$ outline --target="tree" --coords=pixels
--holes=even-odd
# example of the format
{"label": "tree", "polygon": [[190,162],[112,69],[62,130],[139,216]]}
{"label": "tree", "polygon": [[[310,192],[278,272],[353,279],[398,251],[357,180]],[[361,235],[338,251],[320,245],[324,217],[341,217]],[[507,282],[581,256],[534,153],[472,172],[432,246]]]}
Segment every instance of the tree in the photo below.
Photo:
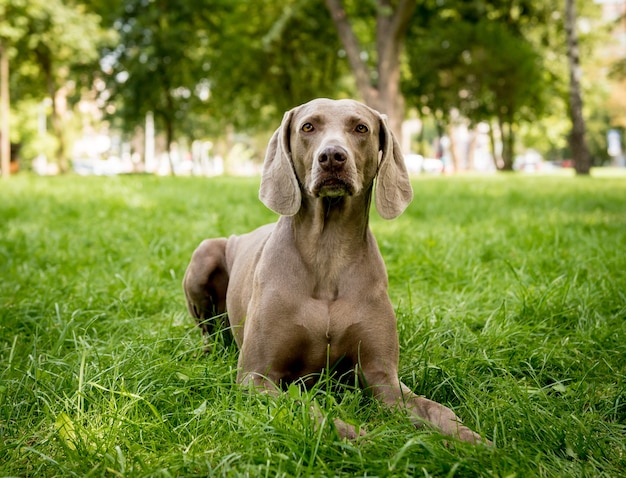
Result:
{"label": "tree", "polygon": [[36,97],[41,98],[48,96],[52,102],[51,125],[57,139],[57,146],[55,156],[62,172],[69,169],[64,118],[69,93],[82,82],[77,72],[82,68],[92,71],[97,68],[98,54],[97,44],[106,36],[99,26],[99,18],[86,10],[85,6],[75,1],[53,0],[11,0],[5,5],[3,0],[0,3],[4,11],[2,15],[12,28],[12,35],[6,35],[6,27],[1,34],[3,43],[15,53],[12,57],[12,76],[19,77],[19,81],[12,82],[14,94],[21,99]]}
{"label": "tree", "polygon": [[0,42],[0,161],[0,169],[4,178],[10,177],[10,140],[9,117],[10,102],[9,101],[9,89],[8,85],[9,79],[9,64],[8,53],[4,44]]}
{"label": "tree", "polygon": [[404,119],[405,105],[400,87],[401,73],[401,56],[408,27],[416,5],[416,0],[399,0],[394,9],[391,0],[376,0],[375,5],[376,30],[374,67],[368,65],[366,53],[359,40],[342,0],[326,0],[327,7],[330,12],[349,61],[359,92],[366,104],[388,115],[391,128],[397,136],[401,134],[401,124]]}
{"label": "tree", "polygon": [[570,116],[572,123],[572,130],[569,138],[572,151],[574,166],[577,174],[582,175],[589,175],[591,164],[591,159],[585,137],[585,123],[582,111],[583,105],[580,81],[581,77],[581,71],[579,53],[578,38],[576,30],[576,13],[575,0],[565,0],[565,24],[570,83],[569,97],[570,111]]}
{"label": "tree", "polygon": [[23,34],[23,29],[20,28],[19,22],[13,22],[9,21],[12,15],[12,10],[5,0],[0,0],[0,169],[4,178],[10,177],[10,131],[9,124],[10,106],[9,83],[9,57],[11,53],[11,47],[15,40]]}
{"label": "tree", "polygon": [[111,104],[117,107],[117,115],[123,119],[126,130],[132,130],[136,125],[141,124],[148,113],[153,113],[155,120],[165,132],[167,151],[171,150],[181,119],[195,103],[207,98],[206,81],[209,65],[206,60],[204,52],[211,47],[215,21],[219,13],[218,8],[224,5],[201,1],[182,1],[170,2],[163,0],[148,2],[141,0],[131,0],[121,3],[117,12],[108,14],[120,37],[120,43],[115,49],[105,50],[105,61],[110,67],[106,70]]}
{"label": "tree", "polygon": [[470,58],[472,59],[473,81],[468,81],[466,88],[476,94],[469,94],[470,98],[480,98],[478,108],[462,108],[469,118],[477,122],[486,119],[495,118],[502,141],[502,152],[498,162],[500,169],[509,171],[513,169],[515,154],[515,142],[517,129],[520,122],[529,121],[540,116],[546,103],[544,93],[546,87],[541,58],[530,43],[514,34],[500,23],[481,22],[477,25],[475,42],[470,50]]}
{"label": "tree", "polygon": [[177,137],[202,138],[207,136],[228,138],[228,131],[264,132],[277,124],[285,110],[318,96],[332,96],[344,88],[339,82],[346,70],[338,53],[340,45],[330,17],[321,0],[277,2],[273,0],[180,0],[176,2],[157,1],[147,4],[139,0],[127,0],[112,10],[106,1],[90,0],[109,24],[120,33],[119,47],[103,52],[105,63],[112,65],[107,75],[110,95],[108,102],[116,106],[115,117],[120,118],[128,132],[143,123],[146,113],[153,110],[157,126],[166,133],[168,145]]}
{"label": "tree", "polygon": [[342,81],[349,72],[344,61],[338,54],[341,46],[333,24],[322,0],[287,0],[279,3],[274,0],[248,0],[236,3],[228,15],[223,16],[220,23],[220,33],[209,53],[211,94],[209,106],[213,116],[226,123],[252,130],[266,128],[280,120],[284,111],[319,96],[331,96],[354,93]]}
{"label": "tree", "polygon": [[520,122],[536,119],[542,114],[550,82],[537,47],[528,40],[525,30],[529,24],[537,23],[544,12],[533,7],[530,2],[504,2],[496,0],[480,0],[473,2],[447,2],[444,8],[438,4],[425,2],[419,5],[416,20],[410,26],[407,45],[408,74],[403,83],[403,89],[408,100],[425,114],[430,113],[435,117],[440,133],[444,131],[452,111],[458,111],[473,124],[485,121],[498,126],[490,128],[494,145],[493,133],[496,128],[502,140],[501,154],[492,148],[498,169],[513,170],[516,135]]}
{"label": "tree", "polygon": [[56,153],[56,160],[62,172],[67,172],[69,168],[67,145],[64,123],[64,117],[67,110],[67,87],[73,69],[81,65],[90,64],[97,60],[97,49],[96,42],[99,36],[99,19],[93,15],[86,12],[79,6],[74,7],[65,2],[47,0],[42,2],[40,10],[29,26],[27,36],[23,40],[32,53],[34,60],[45,80],[46,90],[52,102],[51,125],[58,142]]}

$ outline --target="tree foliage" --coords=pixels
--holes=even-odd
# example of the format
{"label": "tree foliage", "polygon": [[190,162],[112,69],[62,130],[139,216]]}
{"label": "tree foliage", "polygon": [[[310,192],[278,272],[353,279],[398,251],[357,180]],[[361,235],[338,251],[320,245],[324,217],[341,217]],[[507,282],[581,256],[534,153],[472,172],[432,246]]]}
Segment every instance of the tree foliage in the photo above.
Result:
{"label": "tree foliage", "polygon": [[100,18],[80,2],[57,0],[0,0],[2,27],[0,31],[1,41],[9,47],[12,72],[11,93],[18,102],[25,99],[49,97],[52,101],[51,118],[51,125],[57,140],[55,156],[62,170],[68,169],[65,133],[66,103],[74,92],[78,90],[90,73],[98,69],[98,46],[110,38],[100,24]]}
{"label": "tree foliage", "polygon": [[213,107],[223,119],[237,126],[254,127],[259,123],[264,126],[269,118],[273,123],[282,116],[283,112],[301,103],[320,96],[332,96],[344,94],[349,87],[343,81],[347,72],[344,63],[338,55],[340,44],[328,13],[325,9],[322,0],[276,2],[272,0],[238,1],[230,16],[223,19],[221,36],[212,52],[212,71],[211,78]]}
{"label": "tree foliage", "polygon": [[[56,154],[62,164],[66,156],[67,117],[61,112],[66,101],[69,109],[98,76],[106,79],[107,88],[98,90],[100,104],[106,102],[114,125],[129,134],[144,123],[146,112],[154,112],[158,130],[164,132],[168,143],[185,135],[188,139],[216,137],[227,131],[266,131],[276,124],[284,111],[313,97],[359,96],[369,104],[391,115],[392,124],[401,121],[406,107],[418,109],[423,117],[433,115],[441,132],[456,114],[471,123],[489,122],[504,144],[499,164],[504,170],[512,167],[516,144],[521,135],[535,138],[547,149],[561,147],[561,126],[540,134],[544,117],[553,123],[567,111],[567,64],[561,0],[373,0],[365,2],[350,0],[97,0],[0,0],[0,41],[9,47],[11,63],[11,91],[15,107],[27,99],[31,108],[45,97],[52,98],[51,125],[57,139]],[[594,144],[602,147],[604,116],[597,114],[594,106]],[[580,13],[586,16],[598,5],[579,1]],[[584,61],[588,40],[583,35],[581,43]],[[589,104],[602,105],[600,94]]]}
{"label": "tree foliage", "polygon": [[537,21],[542,12],[532,9],[532,2],[506,2],[495,0],[483,0],[472,2],[446,2],[447,8],[439,8],[438,4],[425,2],[421,4],[416,21],[412,24],[407,45],[409,72],[404,82],[404,90],[410,103],[418,107],[423,113],[432,112],[440,123],[448,123],[450,111],[457,111],[474,123],[494,120],[502,137],[502,154],[498,165],[503,169],[513,169],[515,133],[520,122],[534,119],[541,115],[546,105],[546,92],[550,90],[550,75],[546,73],[541,54],[523,33],[529,23]]}
{"label": "tree foliage", "polygon": [[163,1],[130,0],[118,3],[115,12],[103,2],[98,8],[109,11],[107,18],[120,37],[119,46],[104,52],[106,62],[111,65],[107,76],[111,100],[115,102],[117,117],[121,119],[127,130],[142,122],[147,112],[152,111],[161,128],[166,131],[168,145],[178,135],[205,137],[218,129],[225,130],[227,125],[251,131],[267,127],[268,121],[277,122],[284,111],[317,96],[332,96],[342,89],[339,80],[345,76],[338,56],[339,44],[321,0],[306,2],[293,0],[280,4],[271,0],[252,1],[206,0],[167,2]]}
{"label": "tree foliage", "polygon": [[106,94],[110,96],[126,128],[142,123],[147,113],[153,112],[158,125],[165,131],[168,146],[174,141],[175,135],[181,132],[177,127],[197,104],[208,98],[207,72],[210,66],[205,52],[211,47],[215,36],[217,17],[227,8],[225,3],[201,1],[130,0],[118,4],[118,10],[108,14],[121,40],[115,48],[103,51],[108,90]]}
{"label": "tree foliage", "polygon": [[[402,133],[401,125],[405,115],[405,102],[400,88],[402,58],[407,31],[416,6],[416,0],[399,0],[395,2],[388,0],[377,0],[368,5],[374,12],[364,12],[360,2],[357,3],[339,0],[326,0],[326,4],[331,14],[351,67],[358,91],[365,102],[370,106],[388,115],[391,128],[398,136]],[[364,49],[363,43],[373,45],[368,49]]]}

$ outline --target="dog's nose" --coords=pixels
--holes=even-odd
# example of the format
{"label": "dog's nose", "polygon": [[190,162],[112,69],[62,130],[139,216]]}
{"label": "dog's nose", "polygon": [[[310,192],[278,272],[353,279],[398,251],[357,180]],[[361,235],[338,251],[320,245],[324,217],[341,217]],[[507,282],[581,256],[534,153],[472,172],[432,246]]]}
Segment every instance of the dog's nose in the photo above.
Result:
{"label": "dog's nose", "polygon": [[343,148],[339,146],[328,146],[323,149],[320,153],[318,157],[318,161],[323,170],[331,170],[336,167],[342,166],[347,159],[348,155],[347,151]]}

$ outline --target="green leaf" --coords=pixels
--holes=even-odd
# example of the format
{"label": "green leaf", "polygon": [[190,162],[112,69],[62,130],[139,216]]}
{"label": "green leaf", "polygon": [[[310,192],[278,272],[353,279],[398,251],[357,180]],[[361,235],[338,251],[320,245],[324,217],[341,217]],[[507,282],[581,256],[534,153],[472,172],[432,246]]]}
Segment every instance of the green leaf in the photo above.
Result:
{"label": "green leaf", "polygon": [[71,450],[76,450],[77,435],[75,429],[73,422],[67,413],[63,412],[56,417],[55,425],[60,437],[66,444]]}

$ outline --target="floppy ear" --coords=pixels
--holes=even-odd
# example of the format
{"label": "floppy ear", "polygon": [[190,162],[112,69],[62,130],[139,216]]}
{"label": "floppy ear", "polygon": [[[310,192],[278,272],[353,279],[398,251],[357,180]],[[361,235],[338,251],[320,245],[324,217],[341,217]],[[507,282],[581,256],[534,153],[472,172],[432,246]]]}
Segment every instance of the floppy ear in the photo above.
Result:
{"label": "floppy ear", "polygon": [[290,125],[294,110],[292,109],[284,115],[281,125],[275,132],[270,140],[264,162],[259,197],[265,206],[280,215],[291,216],[297,213],[301,205],[301,192],[292,162],[289,142],[290,136]]}
{"label": "floppy ear", "polygon": [[376,182],[375,206],[378,212],[383,219],[392,219],[398,217],[405,209],[412,200],[413,193],[400,145],[388,126],[386,116],[381,114],[380,129],[380,152],[381,156]]}

